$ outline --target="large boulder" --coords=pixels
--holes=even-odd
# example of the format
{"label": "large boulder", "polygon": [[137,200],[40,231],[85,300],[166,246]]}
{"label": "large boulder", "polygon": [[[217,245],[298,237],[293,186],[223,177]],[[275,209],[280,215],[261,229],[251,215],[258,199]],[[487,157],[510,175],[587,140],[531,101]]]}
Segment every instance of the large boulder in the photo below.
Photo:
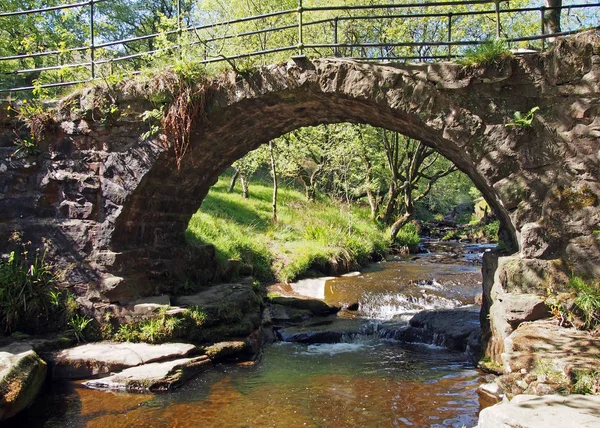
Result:
{"label": "large boulder", "polygon": [[51,365],[52,378],[57,379],[80,379],[103,375],[130,367],[134,367],[139,365],[185,357],[199,352],[194,345],[182,343],[171,343],[156,345],[141,343],[120,343],[102,342],[82,345],[47,355]]}
{"label": "large boulder", "polygon": [[32,350],[27,350],[21,353],[21,348],[14,353],[10,346],[0,350],[0,420],[9,418],[31,405],[36,396],[39,392],[45,380],[47,369],[46,363]]}
{"label": "large boulder", "polygon": [[392,338],[408,342],[427,343],[445,347],[451,350],[461,351],[477,356],[481,350],[481,329],[479,319],[479,307],[469,307],[449,310],[432,310],[419,312],[411,319],[407,328],[399,331]]}

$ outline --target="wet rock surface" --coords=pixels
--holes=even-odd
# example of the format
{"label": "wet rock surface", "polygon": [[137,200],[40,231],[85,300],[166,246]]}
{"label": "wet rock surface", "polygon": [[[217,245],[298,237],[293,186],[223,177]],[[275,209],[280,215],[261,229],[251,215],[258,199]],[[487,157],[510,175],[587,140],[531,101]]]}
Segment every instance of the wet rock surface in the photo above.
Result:
{"label": "wet rock surface", "polygon": [[476,357],[481,353],[481,328],[479,320],[480,309],[475,307],[444,310],[423,311],[418,313],[409,321],[409,325],[405,328],[390,332],[386,336],[400,341],[431,344],[444,347],[452,350],[466,352]]}

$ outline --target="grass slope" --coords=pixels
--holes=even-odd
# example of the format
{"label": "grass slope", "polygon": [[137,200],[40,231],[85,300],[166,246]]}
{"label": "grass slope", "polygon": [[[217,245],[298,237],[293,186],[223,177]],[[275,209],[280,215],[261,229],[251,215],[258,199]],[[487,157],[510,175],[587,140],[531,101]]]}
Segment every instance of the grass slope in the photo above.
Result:
{"label": "grass slope", "polygon": [[373,254],[385,252],[388,242],[386,232],[370,219],[368,209],[337,204],[329,200],[308,202],[302,193],[292,189],[281,187],[278,194],[278,223],[271,222],[271,207],[272,187],[260,184],[251,184],[249,200],[243,199],[239,193],[227,193],[227,178],[221,178],[211,190],[199,210],[191,219],[186,234],[189,243],[210,244],[215,246],[219,261],[224,264],[229,259],[239,259],[253,266],[254,276],[261,280],[276,279],[282,281],[291,281],[299,277],[311,275],[314,271],[325,273],[333,267],[340,266],[340,271],[354,268],[371,260]]}

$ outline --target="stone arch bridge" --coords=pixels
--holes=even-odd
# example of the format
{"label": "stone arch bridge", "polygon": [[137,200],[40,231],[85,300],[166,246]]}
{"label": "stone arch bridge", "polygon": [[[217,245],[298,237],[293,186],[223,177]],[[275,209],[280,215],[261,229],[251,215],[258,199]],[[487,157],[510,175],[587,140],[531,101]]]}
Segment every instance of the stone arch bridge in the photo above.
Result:
{"label": "stone arch bridge", "polygon": [[[508,58],[477,70],[450,63],[414,64],[370,63],[339,59],[298,59],[243,75],[232,72],[205,84],[202,107],[190,121],[190,148],[177,167],[172,145],[159,137],[142,138],[149,126],[139,116],[154,106],[142,87],[126,83],[114,88],[80,90],[55,108],[44,135],[41,155],[19,159],[10,158],[18,123],[2,108],[4,132],[0,141],[0,253],[8,252],[11,234],[16,230],[35,242],[43,237],[53,250],[58,264],[65,268],[82,301],[96,308],[116,302],[123,303],[164,290],[164,272],[178,270],[202,270],[211,253],[192,254],[182,243],[188,222],[217,178],[231,163],[259,145],[299,127],[338,122],[365,123],[399,132],[430,145],[468,174],[501,220],[505,240],[515,251],[510,258],[485,257],[485,312],[500,293],[537,291],[572,268],[588,276],[600,276],[600,40],[596,31],[558,41],[549,53]],[[530,128],[506,127],[515,111],[526,112],[537,105],[540,109]],[[117,106],[122,114],[115,118],[102,110],[101,94]]]}

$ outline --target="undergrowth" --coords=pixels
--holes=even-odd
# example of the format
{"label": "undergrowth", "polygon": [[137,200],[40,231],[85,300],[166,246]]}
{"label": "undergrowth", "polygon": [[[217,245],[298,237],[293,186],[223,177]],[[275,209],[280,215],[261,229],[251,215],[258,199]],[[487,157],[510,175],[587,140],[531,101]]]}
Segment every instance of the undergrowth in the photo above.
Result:
{"label": "undergrowth", "polygon": [[166,310],[160,310],[158,315],[154,318],[137,323],[129,324],[122,324],[116,333],[109,332],[106,338],[118,341],[133,342],[156,343],[162,343],[171,341],[187,333],[190,329],[201,328],[207,321],[207,314],[195,307],[190,307],[182,314],[178,316],[169,316]]}
{"label": "undergrowth", "polygon": [[387,246],[386,232],[369,218],[369,209],[334,203],[328,199],[309,203],[301,192],[283,187],[279,190],[278,223],[271,222],[271,204],[272,188],[268,185],[252,184],[252,198],[244,200],[240,194],[227,192],[228,183],[223,177],[211,190],[199,210],[190,221],[186,235],[189,243],[212,244],[216,247],[217,257],[222,265],[226,265],[228,259],[238,259],[253,266],[255,277],[261,281],[275,279],[282,281],[291,281],[301,276],[326,273],[334,269],[347,270],[369,262],[374,254],[384,252]]}
{"label": "undergrowth", "polygon": [[78,341],[85,340],[86,329],[91,320],[78,313],[78,305],[73,295],[61,289],[57,286],[58,279],[51,264],[47,262],[45,252],[39,249],[32,249],[30,244],[24,243],[15,250],[10,252],[6,258],[0,258],[0,317],[1,329],[7,334],[18,332],[31,333],[41,333],[53,331],[62,331],[70,334]]}
{"label": "undergrowth", "polygon": [[585,329],[593,329],[600,325],[600,281],[584,281],[581,277],[573,276],[568,285],[575,294],[574,302],[576,315],[577,314],[583,319]]}

